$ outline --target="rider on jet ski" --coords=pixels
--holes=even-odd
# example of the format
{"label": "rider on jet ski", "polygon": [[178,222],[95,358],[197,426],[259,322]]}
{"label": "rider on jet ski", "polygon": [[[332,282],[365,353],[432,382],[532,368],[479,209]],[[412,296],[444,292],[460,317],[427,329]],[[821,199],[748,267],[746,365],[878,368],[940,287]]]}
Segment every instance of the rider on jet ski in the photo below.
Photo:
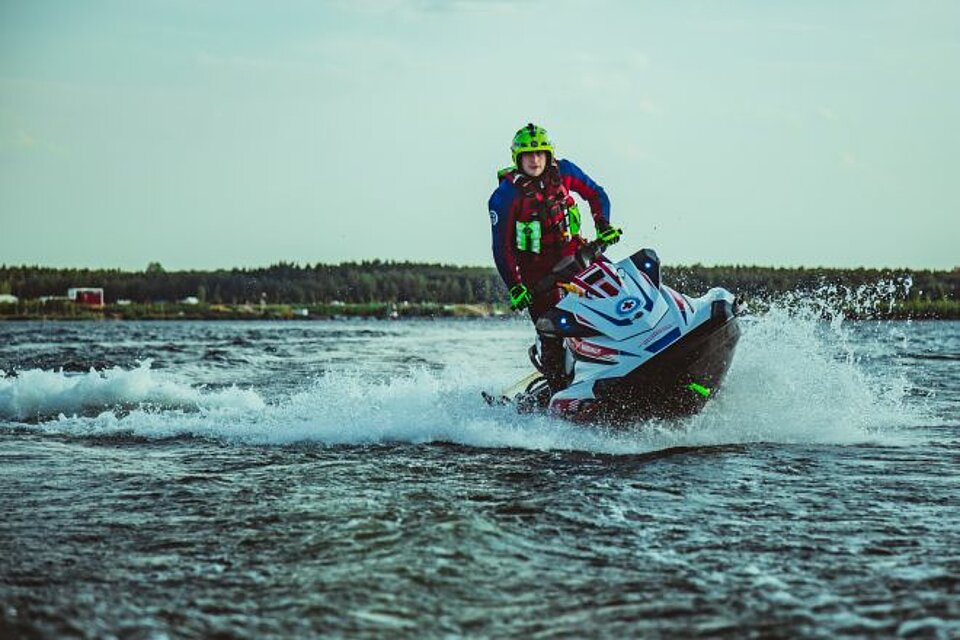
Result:
{"label": "rider on jet ski", "polygon": [[[574,255],[586,242],[580,235],[580,214],[571,192],[577,193],[588,203],[599,241],[609,245],[619,239],[621,231],[610,225],[610,201],[602,188],[568,159],[556,159],[553,146],[545,130],[530,123],[516,132],[511,147],[514,165],[498,171],[499,184],[489,200],[489,210],[492,227],[492,246],[497,270],[509,289],[511,309],[518,310],[527,308],[534,323],[561,299],[560,290],[555,287],[541,293],[535,292],[535,285],[550,273],[554,265],[563,257]],[[563,339],[537,327],[540,346],[540,369],[553,392],[569,384],[565,374]]]}

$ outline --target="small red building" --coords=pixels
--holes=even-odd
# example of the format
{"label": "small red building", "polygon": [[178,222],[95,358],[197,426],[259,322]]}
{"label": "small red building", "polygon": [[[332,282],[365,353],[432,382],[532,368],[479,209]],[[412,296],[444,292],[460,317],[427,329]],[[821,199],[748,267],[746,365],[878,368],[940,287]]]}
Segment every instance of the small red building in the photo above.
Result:
{"label": "small red building", "polygon": [[104,290],[101,288],[70,288],[66,297],[78,304],[86,306],[102,308],[104,305]]}

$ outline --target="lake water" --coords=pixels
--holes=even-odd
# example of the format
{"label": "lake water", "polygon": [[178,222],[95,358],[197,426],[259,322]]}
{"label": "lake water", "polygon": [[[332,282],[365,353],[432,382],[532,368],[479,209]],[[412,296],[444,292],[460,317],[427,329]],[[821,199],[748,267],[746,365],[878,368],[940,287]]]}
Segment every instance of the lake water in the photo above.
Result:
{"label": "lake water", "polygon": [[763,316],[744,318],[741,342],[725,386],[702,414],[681,422],[645,423],[614,432],[484,405],[479,392],[500,389],[528,371],[525,352],[533,330],[523,319],[202,323],[0,323],[0,633],[0,637],[100,638],[481,637],[893,637],[960,638],[960,322],[824,322],[805,309],[776,306]]}

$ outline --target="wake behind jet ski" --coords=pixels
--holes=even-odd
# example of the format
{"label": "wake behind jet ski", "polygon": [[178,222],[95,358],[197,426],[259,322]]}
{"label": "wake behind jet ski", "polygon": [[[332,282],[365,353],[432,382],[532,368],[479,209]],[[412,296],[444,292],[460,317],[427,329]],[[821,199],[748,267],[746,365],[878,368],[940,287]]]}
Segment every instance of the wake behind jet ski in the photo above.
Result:
{"label": "wake behind jet ski", "polygon": [[[579,422],[626,423],[644,419],[679,417],[699,412],[711,396],[715,395],[730,365],[740,333],[737,320],[739,306],[732,292],[715,287],[699,298],[689,298],[662,283],[659,258],[653,249],[642,249],[623,261],[611,262],[601,254],[606,245],[599,240],[580,247],[575,255],[562,258],[547,277],[535,286],[535,292],[558,286],[567,292],[557,305],[537,320],[537,333],[564,340],[566,387],[552,390],[543,375],[532,374],[497,397],[483,394],[489,403],[515,403],[520,411],[544,411]],[[538,345],[531,348],[531,359],[538,370],[542,370]]]}

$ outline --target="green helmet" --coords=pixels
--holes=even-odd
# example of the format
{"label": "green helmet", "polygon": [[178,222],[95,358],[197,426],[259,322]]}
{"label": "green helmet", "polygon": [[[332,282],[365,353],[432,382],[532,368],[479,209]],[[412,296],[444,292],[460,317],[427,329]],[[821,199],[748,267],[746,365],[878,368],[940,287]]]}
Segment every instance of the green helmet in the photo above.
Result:
{"label": "green helmet", "polygon": [[517,131],[513,139],[511,150],[514,163],[519,166],[519,155],[526,152],[545,151],[554,156],[554,150],[551,142],[545,129],[538,127],[531,123]]}

